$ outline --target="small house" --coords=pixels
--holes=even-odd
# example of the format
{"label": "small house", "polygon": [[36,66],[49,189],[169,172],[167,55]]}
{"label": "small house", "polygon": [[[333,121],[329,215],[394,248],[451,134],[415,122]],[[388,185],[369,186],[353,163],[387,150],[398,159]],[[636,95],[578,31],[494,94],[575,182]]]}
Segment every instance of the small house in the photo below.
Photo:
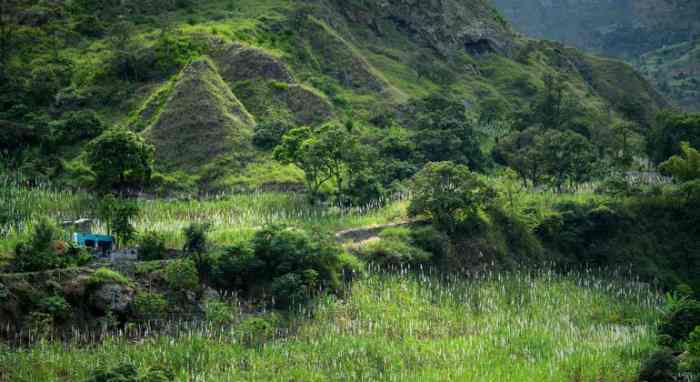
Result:
{"label": "small house", "polygon": [[103,257],[107,257],[115,248],[115,241],[114,236],[92,233],[92,220],[88,219],[81,219],[74,221],[66,221],[62,224],[66,228],[70,228],[73,233],[71,238],[74,244],[78,246],[90,249],[94,253],[99,254]]}

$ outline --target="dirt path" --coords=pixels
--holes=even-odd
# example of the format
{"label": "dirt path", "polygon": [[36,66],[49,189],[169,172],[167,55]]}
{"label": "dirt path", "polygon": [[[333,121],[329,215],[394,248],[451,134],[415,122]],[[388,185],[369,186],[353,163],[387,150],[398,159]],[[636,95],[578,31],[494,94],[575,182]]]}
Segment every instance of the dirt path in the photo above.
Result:
{"label": "dirt path", "polygon": [[363,242],[376,237],[386,228],[401,227],[406,227],[419,224],[428,224],[424,221],[408,220],[399,222],[379,225],[375,225],[345,230],[335,233],[336,241],[340,243],[351,242]]}

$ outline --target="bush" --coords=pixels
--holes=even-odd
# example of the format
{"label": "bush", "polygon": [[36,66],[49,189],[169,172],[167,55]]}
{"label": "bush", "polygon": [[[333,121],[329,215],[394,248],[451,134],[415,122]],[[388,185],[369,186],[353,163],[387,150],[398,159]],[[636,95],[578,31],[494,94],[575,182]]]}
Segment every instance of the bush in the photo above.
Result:
{"label": "bush", "polygon": [[139,247],[138,254],[139,261],[150,261],[161,260],[165,258],[167,250],[164,237],[158,233],[153,231],[149,231],[141,235],[138,246]]}
{"label": "bush", "polygon": [[144,292],[138,294],[134,299],[133,304],[134,314],[140,318],[159,318],[166,314],[168,309],[168,304],[165,298],[160,294],[152,292]]}
{"label": "bush", "polygon": [[258,297],[252,293],[269,292],[277,307],[286,308],[294,304],[308,301],[312,291],[335,290],[340,286],[340,274],[344,266],[356,266],[349,263],[342,263],[340,258],[342,251],[334,241],[314,238],[313,241],[306,232],[281,226],[271,225],[258,231],[251,242],[242,243],[228,248],[214,258],[210,283],[220,291],[238,292],[249,297]]}
{"label": "bush", "polygon": [[448,239],[447,235],[439,231],[432,226],[425,226],[421,227],[416,227],[411,230],[410,235],[410,240],[413,245],[425,251],[432,253],[433,262],[438,262],[447,255],[447,247]]}
{"label": "bush", "polygon": [[380,239],[368,243],[361,247],[358,251],[361,257],[378,266],[385,269],[390,269],[402,266],[413,266],[428,263],[431,259],[431,254],[406,242],[390,239]]}
{"label": "bush", "polygon": [[58,322],[66,320],[70,316],[71,310],[71,306],[63,297],[59,296],[48,296],[40,299],[36,304],[40,312],[50,315],[53,319],[53,320]]}
{"label": "bush", "polygon": [[252,142],[256,146],[263,149],[272,149],[281,143],[283,135],[290,130],[291,126],[283,122],[275,121],[273,122],[264,122],[257,125],[255,129]]}
{"label": "bush", "polygon": [[659,334],[669,336],[676,341],[685,341],[693,330],[698,326],[700,326],[700,302],[693,300],[689,300],[677,305],[662,321],[659,328]]}
{"label": "bush", "polygon": [[93,286],[95,286],[113,283],[124,285],[131,285],[131,281],[127,277],[116,271],[104,267],[96,270],[89,278],[87,284]]}
{"label": "bush", "polygon": [[643,363],[639,376],[639,380],[646,382],[672,382],[676,381],[675,376],[678,370],[678,362],[671,351],[665,348],[654,353]]}
{"label": "bush", "polygon": [[80,110],[82,111],[70,112],[62,120],[52,123],[52,128],[54,129],[61,143],[70,144],[80,141],[91,139],[97,137],[104,131],[105,127],[103,123],[94,111],[90,110]]}
{"label": "bush", "polygon": [[93,259],[85,250],[60,240],[62,233],[48,218],[40,218],[36,224],[28,241],[18,243],[15,247],[15,254],[12,264],[12,268],[17,272],[33,272],[77,266],[82,266]]}
{"label": "bush", "polygon": [[175,377],[174,373],[167,369],[160,367],[152,368],[142,375],[140,375],[137,368],[132,364],[127,362],[112,368],[101,367],[95,370],[87,380],[87,382],[166,382],[173,381]]}
{"label": "bush", "polygon": [[[288,273],[273,280],[270,288],[273,298],[273,305],[278,308],[283,309],[288,309],[297,306],[306,304],[310,296],[309,287],[298,273]],[[312,283],[316,281],[317,275],[316,271],[310,270],[309,274],[312,274],[311,281]]]}
{"label": "bush", "polygon": [[691,356],[696,357],[700,357],[700,326],[696,326],[689,336],[687,344],[688,350]]}
{"label": "bush", "polygon": [[222,253],[215,257],[212,272],[212,276],[210,281],[213,287],[220,291],[239,291],[245,293],[249,292],[249,287],[253,285],[257,280],[264,278],[263,270],[265,263],[256,257],[252,247],[249,243],[245,242],[225,248]]}
{"label": "bush", "polygon": [[242,321],[238,326],[238,333],[243,344],[250,346],[256,346],[268,341],[274,339],[277,331],[276,328],[279,323],[279,319],[276,315],[272,314],[265,317],[250,317]]}
{"label": "bush", "polygon": [[223,301],[214,299],[215,300],[209,300],[205,303],[204,307],[204,311],[205,319],[209,322],[215,324],[221,325],[228,324],[232,323],[235,319],[237,315],[232,306]]}
{"label": "bush", "polygon": [[195,263],[191,260],[177,260],[168,264],[164,271],[165,280],[170,288],[177,291],[190,291],[197,290],[199,286],[199,278]]}

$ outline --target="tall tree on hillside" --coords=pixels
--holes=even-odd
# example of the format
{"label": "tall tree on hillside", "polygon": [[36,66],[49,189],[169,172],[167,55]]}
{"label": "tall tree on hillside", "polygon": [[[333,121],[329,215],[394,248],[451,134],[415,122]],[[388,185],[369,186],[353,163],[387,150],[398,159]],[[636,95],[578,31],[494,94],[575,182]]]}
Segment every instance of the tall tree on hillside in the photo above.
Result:
{"label": "tall tree on hillside", "polygon": [[451,99],[439,94],[435,94],[417,101],[414,106],[417,110],[414,123],[417,130],[414,135],[413,139],[421,159],[425,162],[450,161],[466,165],[475,170],[481,170],[486,166],[486,161],[480,147],[480,143],[473,127],[473,123],[467,118],[466,107],[463,102]]}
{"label": "tall tree on hillside", "polygon": [[275,159],[286,164],[293,164],[304,171],[308,190],[315,201],[319,198],[322,186],[327,182],[331,182],[335,185],[337,198],[341,198],[345,195],[350,184],[355,176],[359,174],[364,165],[363,152],[357,139],[348,127],[333,124],[327,124],[317,129],[306,127],[292,129],[284,135],[282,142],[274,151]]}
{"label": "tall tree on hillside", "polygon": [[132,131],[122,128],[114,128],[104,133],[89,145],[87,151],[88,163],[96,176],[96,188],[102,192],[109,192],[114,191],[124,194],[143,188],[149,182],[152,172],[155,149],[141,137]]}
{"label": "tall tree on hillside", "polygon": [[460,222],[476,213],[481,209],[487,206],[496,196],[496,192],[482,181],[466,166],[448,162],[430,162],[414,177],[413,188],[414,196],[409,207],[410,216],[427,215],[438,229],[449,234],[455,233]]}
{"label": "tall tree on hillside", "polygon": [[566,84],[562,79],[555,75],[549,74],[545,74],[543,78],[544,88],[536,97],[528,110],[520,113],[516,116],[516,128],[523,130],[529,127],[536,126],[546,129],[562,130],[571,128],[570,124],[572,123],[577,113],[573,100],[566,89]]}

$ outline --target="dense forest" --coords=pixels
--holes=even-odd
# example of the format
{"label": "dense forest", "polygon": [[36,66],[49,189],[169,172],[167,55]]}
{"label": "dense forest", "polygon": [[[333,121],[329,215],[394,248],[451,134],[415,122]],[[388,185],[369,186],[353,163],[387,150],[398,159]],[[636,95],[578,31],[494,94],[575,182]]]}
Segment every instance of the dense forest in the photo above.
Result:
{"label": "dense forest", "polygon": [[515,2],[481,0],[408,1],[404,0],[0,0],[0,381],[228,381],[251,380],[700,381],[700,114],[695,113],[692,72],[681,87],[673,70],[698,66],[700,59],[684,46],[697,39],[694,2],[674,1],[660,8],[627,2],[587,2],[564,9],[537,2],[523,13]]}

